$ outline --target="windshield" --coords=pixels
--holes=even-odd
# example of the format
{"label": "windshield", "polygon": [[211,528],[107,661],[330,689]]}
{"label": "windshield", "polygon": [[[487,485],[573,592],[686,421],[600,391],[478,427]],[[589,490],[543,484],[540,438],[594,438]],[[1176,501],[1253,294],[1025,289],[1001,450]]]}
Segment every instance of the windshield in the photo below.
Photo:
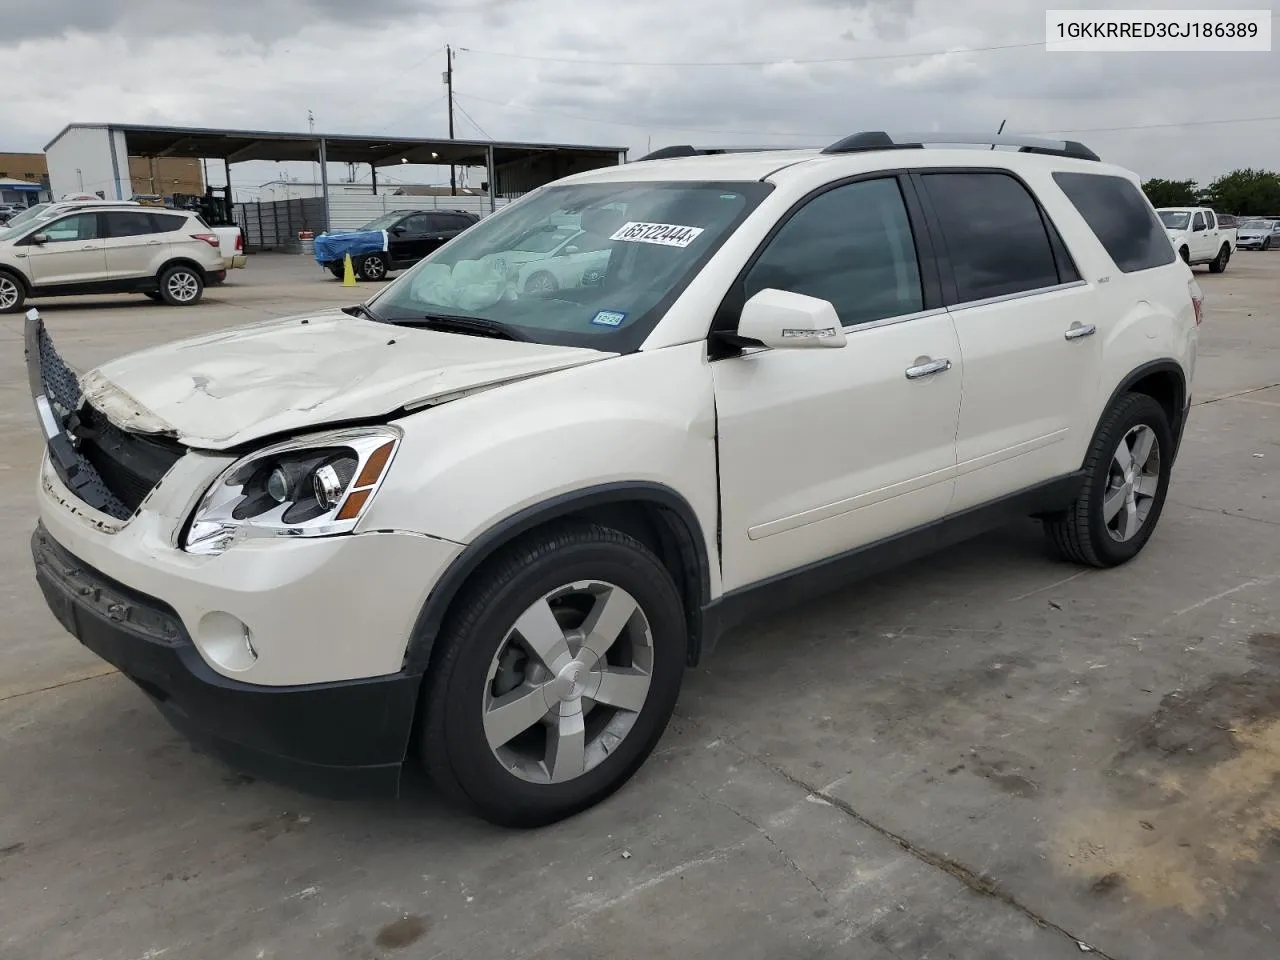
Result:
{"label": "windshield", "polygon": [[1275,221],[1260,219],[1252,219],[1244,221],[1240,224],[1239,229],[1244,230],[1267,232],[1272,230],[1276,222]]}
{"label": "windshield", "polygon": [[429,317],[469,317],[512,328],[523,340],[623,352],[637,348],[662,314],[706,260],[772,188],[765,183],[615,182],[544,187],[486,218],[404,274],[368,304],[379,319],[392,323],[420,321]]}
{"label": "windshield", "polygon": [[1177,230],[1185,229],[1188,225],[1190,220],[1190,213],[1183,211],[1163,211],[1158,214],[1166,228]]}
{"label": "windshield", "polygon": [[31,222],[42,217],[48,213],[52,207],[51,203],[40,203],[26,209],[10,220],[8,226],[10,228]]}
{"label": "windshield", "polygon": [[377,231],[386,230],[393,226],[405,215],[404,211],[400,211],[382,215],[359,228],[360,231]]}

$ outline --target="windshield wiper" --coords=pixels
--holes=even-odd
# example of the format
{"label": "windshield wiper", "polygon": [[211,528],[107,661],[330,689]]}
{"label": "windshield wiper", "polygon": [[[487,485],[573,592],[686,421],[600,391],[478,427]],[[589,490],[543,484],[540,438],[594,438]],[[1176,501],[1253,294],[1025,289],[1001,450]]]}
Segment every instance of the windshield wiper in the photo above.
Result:
{"label": "windshield wiper", "polygon": [[430,314],[419,318],[399,319],[386,321],[394,325],[410,326],[442,331],[514,341],[527,342],[529,338],[510,326],[500,322],[477,317],[440,314]]}

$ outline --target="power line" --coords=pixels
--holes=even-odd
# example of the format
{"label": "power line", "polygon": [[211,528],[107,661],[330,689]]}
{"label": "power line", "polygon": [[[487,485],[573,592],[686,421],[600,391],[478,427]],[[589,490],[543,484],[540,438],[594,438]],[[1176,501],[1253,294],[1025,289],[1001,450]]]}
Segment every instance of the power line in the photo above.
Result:
{"label": "power line", "polygon": [[1257,117],[1214,119],[1148,124],[1138,124],[1116,127],[1094,128],[1083,128],[1059,130],[1027,131],[1029,135],[1094,133],[1103,132],[1123,132],[1135,130],[1194,127],[1199,126],[1272,121],[1280,121],[1280,116],[1262,116]]}
{"label": "power line", "polygon": [[485,139],[492,140],[494,139],[475,121],[462,105],[457,103],[455,99],[455,106],[469,122]]}
{"label": "power line", "polygon": [[635,61],[608,59],[553,57],[506,52],[480,50],[463,46],[459,51],[480,55],[529,61],[587,65],[647,67],[741,67],[792,64],[800,65],[884,61],[929,57],[957,53],[972,53],[989,52],[1045,46],[1045,40],[1022,43],[890,54],[874,54],[844,57],[797,58],[789,57],[747,61]]}
{"label": "power line", "polygon": [[455,99],[459,97],[508,109],[516,109],[535,114],[590,123],[596,123],[636,129],[655,129],[736,136],[822,137],[831,138],[841,134],[805,132],[769,132],[760,130],[746,131],[702,128],[672,125],[658,122],[640,123],[582,116],[537,109],[513,103],[506,103],[477,96],[469,93],[465,94],[455,91]]}
{"label": "power line", "polygon": [[[670,125],[657,121],[641,123],[561,113],[492,100],[468,93],[457,96],[499,107],[582,122],[603,124],[636,129],[655,129],[736,136],[760,136],[832,138],[846,135],[842,133],[799,131],[729,130]],[[1041,135],[1116,132],[1168,128],[1179,128],[1257,122],[1280,121],[1280,116],[1259,116],[1253,117],[1193,120],[1153,124],[1134,124],[1121,126],[1097,128],[1051,129],[1032,131],[1018,131],[1026,135]]]}

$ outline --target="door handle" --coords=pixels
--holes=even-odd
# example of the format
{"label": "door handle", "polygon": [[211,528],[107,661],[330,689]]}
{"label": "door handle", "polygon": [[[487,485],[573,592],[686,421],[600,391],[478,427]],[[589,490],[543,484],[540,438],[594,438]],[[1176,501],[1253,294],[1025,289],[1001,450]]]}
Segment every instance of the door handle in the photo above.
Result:
{"label": "door handle", "polygon": [[907,368],[905,372],[906,378],[912,380],[921,378],[949,370],[952,366],[952,362],[946,358],[931,360],[927,358],[921,358],[912,366]]}
{"label": "door handle", "polygon": [[1092,324],[1081,324],[1076,322],[1065,332],[1064,337],[1068,341],[1080,339],[1091,335],[1096,332],[1096,326]]}
{"label": "door handle", "polygon": [[87,251],[100,249],[93,245],[84,245],[81,249]]}

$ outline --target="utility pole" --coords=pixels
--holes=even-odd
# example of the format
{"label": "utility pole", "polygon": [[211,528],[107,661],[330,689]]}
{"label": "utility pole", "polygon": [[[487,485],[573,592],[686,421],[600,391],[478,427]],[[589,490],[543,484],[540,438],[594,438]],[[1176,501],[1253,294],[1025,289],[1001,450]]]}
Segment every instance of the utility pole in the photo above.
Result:
{"label": "utility pole", "polygon": [[[446,44],[446,63],[447,67],[444,77],[447,92],[448,108],[448,138],[453,141],[455,135],[454,126],[453,72],[453,62],[451,45]],[[450,164],[450,180],[451,196],[456,196],[456,168],[454,164]]]}
{"label": "utility pole", "polygon": [[[315,130],[315,118],[312,110],[308,109],[307,116],[310,134],[314,134]],[[324,178],[319,176],[316,162],[312,161],[312,177],[313,183],[317,183]]]}

